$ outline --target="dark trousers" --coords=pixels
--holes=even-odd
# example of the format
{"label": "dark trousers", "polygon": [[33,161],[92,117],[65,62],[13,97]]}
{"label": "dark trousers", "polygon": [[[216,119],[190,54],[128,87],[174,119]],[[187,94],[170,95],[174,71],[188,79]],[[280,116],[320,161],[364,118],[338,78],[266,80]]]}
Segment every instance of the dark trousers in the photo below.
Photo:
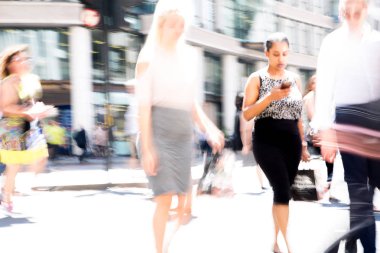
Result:
{"label": "dark trousers", "polygon": [[345,175],[345,181],[347,182],[350,201],[350,229],[352,232],[351,238],[348,239],[348,245],[356,242],[356,239],[360,239],[364,249],[364,253],[376,253],[376,228],[373,210],[373,200],[374,188],[380,186],[380,160],[370,159],[356,155],[342,152],[342,157]]}
{"label": "dark trousers", "polygon": [[337,253],[339,249],[339,240],[346,240],[345,253],[357,253],[357,239],[359,239],[364,249],[364,253],[376,253],[376,226],[373,211],[373,197],[375,187],[380,187],[380,161],[371,159],[343,152],[341,153],[344,167],[345,179],[347,183],[350,201],[350,231],[332,245],[324,253]]}
{"label": "dark trousers", "polygon": [[81,163],[84,159],[86,155],[86,147],[78,147],[80,148],[82,152],[78,157],[78,158]]}
{"label": "dark trousers", "polygon": [[[376,253],[376,228],[373,210],[373,195],[375,187],[380,187],[380,160],[364,157],[351,153],[341,152],[344,169],[345,179],[347,183],[350,201],[350,232],[347,240],[346,249],[355,244],[359,238],[364,248],[364,253]],[[341,106],[336,108],[336,123],[364,127],[369,129],[378,130],[378,118],[379,102],[375,101],[370,103]],[[356,252],[354,250],[345,252]]]}
{"label": "dark trousers", "polygon": [[47,143],[49,155],[49,159],[54,160],[55,160],[55,159],[57,156],[59,145]]}

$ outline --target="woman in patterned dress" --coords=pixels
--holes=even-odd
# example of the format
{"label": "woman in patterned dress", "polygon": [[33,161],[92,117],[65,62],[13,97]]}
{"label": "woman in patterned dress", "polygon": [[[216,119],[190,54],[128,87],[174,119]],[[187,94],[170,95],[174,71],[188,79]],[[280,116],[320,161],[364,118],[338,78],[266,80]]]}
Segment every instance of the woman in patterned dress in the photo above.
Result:
{"label": "woman in patterned dress", "polygon": [[7,211],[12,211],[12,196],[15,186],[15,179],[21,165],[34,165],[44,163],[48,155],[46,143],[44,139],[33,126],[35,119],[44,117],[44,114],[35,110],[31,111],[33,103],[33,98],[41,89],[38,77],[30,73],[31,69],[30,59],[27,46],[23,45],[18,45],[5,49],[1,55],[0,64],[0,73],[1,77],[0,92],[0,110],[3,116],[0,122],[0,134],[1,138],[0,151],[0,158],[2,163],[6,164],[5,178],[3,187],[1,204],[5,207]]}
{"label": "woman in patterned dress", "polygon": [[[307,143],[304,139],[301,116],[302,106],[301,83],[299,77],[286,69],[289,50],[289,42],[285,34],[279,33],[275,33],[270,36],[266,42],[265,54],[268,59],[268,66],[252,74],[249,78],[246,84],[243,106],[243,114],[246,120],[250,120],[255,118],[255,130],[253,134],[253,151],[255,158],[267,177],[273,189],[274,195],[274,201],[272,210],[275,227],[275,237],[273,249],[274,252],[279,252],[279,248],[277,242],[278,232],[281,231],[286,243],[288,252],[291,252],[287,238],[287,229],[289,213],[290,188],[296,175],[301,158],[308,161]],[[284,82],[291,86],[283,86]]]}

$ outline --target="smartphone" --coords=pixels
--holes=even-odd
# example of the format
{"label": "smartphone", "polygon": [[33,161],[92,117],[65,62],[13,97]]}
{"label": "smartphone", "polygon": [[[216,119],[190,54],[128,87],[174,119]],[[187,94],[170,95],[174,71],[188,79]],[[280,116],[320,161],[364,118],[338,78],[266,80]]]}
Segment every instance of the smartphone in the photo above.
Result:
{"label": "smartphone", "polygon": [[285,89],[290,87],[291,86],[291,82],[287,81],[285,83],[284,81],[281,85],[281,89]]}

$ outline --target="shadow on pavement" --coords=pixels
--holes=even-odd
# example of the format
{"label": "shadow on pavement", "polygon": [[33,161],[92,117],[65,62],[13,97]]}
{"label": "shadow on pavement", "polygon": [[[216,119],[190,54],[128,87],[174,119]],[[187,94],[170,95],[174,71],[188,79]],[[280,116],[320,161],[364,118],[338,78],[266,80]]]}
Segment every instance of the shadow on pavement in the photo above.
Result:
{"label": "shadow on pavement", "polygon": [[20,224],[34,224],[34,222],[30,221],[29,218],[22,217],[18,218],[16,217],[7,216],[3,218],[0,218],[0,228],[3,227],[9,227],[13,225]]}
{"label": "shadow on pavement", "polygon": [[38,191],[71,191],[92,190],[105,190],[114,187],[131,187],[146,188],[148,185],[145,183],[121,183],[119,184],[103,184],[83,185],[77,185],[57,186],[52,186],[34,187],[33,190]]}
{"label": "shadow on pavement", "polygon": [[132,190],[134,189],[129,190],[121,189],[123,190],[118,190],[114,188],[107,188],[109,189],[105,189],[99,192],[90,193],[88,194],[84,194],[76,196],[77,198],[90,197],[101,195],[110,194],[122,196],[134,196],[141,197],[144,199],[148,200],[152,200],[153,199],[151,194],[148,192],[137,192]]}
{"label": "shadow on pavement", "polygon": [[240,194],[254,196],[259,196],[263,195],[267,193],[267,191],[262,191],[260,192],[253,192],[239,193]]}

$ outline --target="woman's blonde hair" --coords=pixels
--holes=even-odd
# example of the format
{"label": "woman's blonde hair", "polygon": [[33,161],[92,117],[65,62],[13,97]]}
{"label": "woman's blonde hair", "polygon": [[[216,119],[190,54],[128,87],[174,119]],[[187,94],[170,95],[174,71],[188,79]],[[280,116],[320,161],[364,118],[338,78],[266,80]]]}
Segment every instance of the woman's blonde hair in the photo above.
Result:
{"label": "woman's blonde hair", "polygon": [[160,26],[167,16],[174,13],[182,17],[184,21],[185,25],[185,30],[183,34],[179,40],[179,43],[184,43],[184,35],[188,27],[191,22],[192,14],[192,6],[190,0],[159,0],[157,4],[155,9],[151,26],[145,43],[139,55],[138,62],[149,62],[154,52],[155,47],[160,43]]}
{"label": "woman's blonde hair", "polygon": [[21,44],[22,45],[17,45],[11,46],[7,48],[1,53],[0,60],[0,80],[4,79],[5,78],[10,75],[9,71],[7,68],[9,64],[12,59],[12,57],[21,52],[27,52],[29,49],[27,45]]}

